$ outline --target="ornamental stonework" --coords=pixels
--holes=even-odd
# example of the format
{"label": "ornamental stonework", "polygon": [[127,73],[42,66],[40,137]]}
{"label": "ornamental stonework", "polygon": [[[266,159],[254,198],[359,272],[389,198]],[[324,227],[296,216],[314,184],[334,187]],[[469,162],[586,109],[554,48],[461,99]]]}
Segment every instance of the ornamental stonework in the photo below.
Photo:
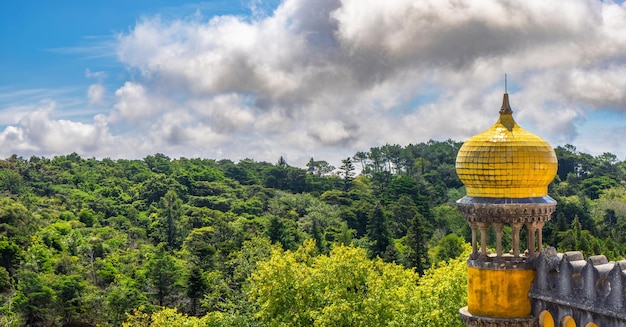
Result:
{"label": "ornamental stonework", "polygon": [[462,214],[465,221],[472,222],[497,223],[519,223],[544,222],[549,220],[557,205],[553,203],[548,203],[540,205],[534,204],[465,204],[459,203],[458,207]]}
{"label": "ornamental stonework", "polygon": [[536,320],[534,317],[520,318],[514,318],[502,319],[486,317],[477,316],[473,315],[467,311],[467,306],[459,310],[462,322],[469,327],[536,327]]}

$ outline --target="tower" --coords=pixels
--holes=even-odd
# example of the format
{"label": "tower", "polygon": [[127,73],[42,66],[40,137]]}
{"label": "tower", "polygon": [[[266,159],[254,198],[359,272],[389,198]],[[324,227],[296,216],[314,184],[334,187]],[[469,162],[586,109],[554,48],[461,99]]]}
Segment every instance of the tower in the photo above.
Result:
{"label": "tower", "polygon": [[[461,318],[467,326],[509,326],[535,326],[535,318],[531,316],[531,301],[528,295],[536,273],[532,263],[542,249],[542,228],[556,207],[556,201],[547,195],[547,187],[556,175],[557,163],[555,152],[545,140],[523,129],[514,121],[507,93],[505,91],[498,121],[489,129],[472,137],[463,144],[456,158],[456,172],[468,191],[466,196],[457,201],[458,207],[471,229],[472,237],[472,253],[467,261],[468,271],[468,306],[460,309]],[[495,233],[495,253],[490,253],[487,248],[487,236],[491,227]],[[511,250],[506,252],[503,248],[503,238],[510,230]],[[526,237],[526,251],[521,251],[520,236],[523,232]]]}

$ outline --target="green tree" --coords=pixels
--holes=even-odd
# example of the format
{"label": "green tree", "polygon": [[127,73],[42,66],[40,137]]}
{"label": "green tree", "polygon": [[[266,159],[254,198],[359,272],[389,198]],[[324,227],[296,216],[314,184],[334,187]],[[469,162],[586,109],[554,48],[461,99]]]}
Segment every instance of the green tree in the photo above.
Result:
{"label": "green tree", "polygon": [[187,277],[186,286],[186,294],[190,301],[190,314],[196,315],[200,299],[202,299],[209,286],[201,268],[197,266],[193,266],[190,270],[189,276]]}
{"label": "green tree", "polygon": [[4,168],[6,169],[0,169],[0,190],[4,190],[9,192],[13,194],[19,194],[21,189],[22,183],[22,177],[19,173],[14,170]]}
{"label": "green tree", "polygon": [[159,207],[154,228],[154,233],[157,243],[161,242],[165,242],[170,250],[178,248],[180,244],[179,237],[180,233],[179,231],[181,223],[182,209],[181,211],[182,202],[174,191],[170,190],[160,199]]}
{"label": "green tree", "polygon": [[147,262],[146,267],[146,275],[149,285],[152,287],[154,296],[158,305],[162,306],[174,304],[180,295],[181,288],[181,276],[182,268],[170,254],[168,254],[163,245],[159,244]]}
{"label": "green tree", "polygon": [[466,325],[461,322],[458,312],[458,309],[467,305],[467,268],[466,261],[469,256],[471,248],[468,243],[464,243],[460,255],[456,257],[432,266],[419,280],[418,291],[413,295],[413,299],[419,301],[419,309],[414,326],[439,326],[462,327]]}
{"label": "green tree", "polygon": [[191,231],[183,243],[183,248],[190,256],[188,261],[199,267],[203,270],[209,270],[214,268],[216,257],[215,257],[217,250],[215,247],[215,229],[212,227],[203,227],[201,228],[197,228]]}
{"label": "green tree", "polygon": [[312,241],[308,241],[295,252],[275,250],[269,260],[259,263],[256,271],[250,278],[249,295],[258,304],[257,318],[262,325],[271,326],[462,326],[457,310],[467,304],[467,277],[464,257],[428,270],[421,279],[413,270],[391,263],[385,263],[380,259],[370,260],[363,249],[350,246],[337,246],[327,255],[315,255],[315,246]]}
{"label": "green tree", "polygon": [[289,227],[296,224],[286,219],[271,215],[269,218],[266,234],[272,243],[277,243],[281,244],[284,249],[295,249],[297,245],[297,237],[294,228]]}
{"label": "green tree", "polygon": [[564,251],[573,251],[575,250],[583,252],[587,256],[601,254],[602,247],[598,239],[592,235],[589,231],[583,229],[578,217],[576,216],[572,222],[571,227],[569,230],[559,233],[561,240],[558,245],[559,250]]}
{"label": "green tree", "polygon": [[52,315],[55,296],[54,292],[41,277],[44,277],[32,272],[26,271],[20,274],[16,295],[13,300],[17,312],[21,313],[22,320],[26,326],[48,326],[52,323],[54,319]]}
{"label": "green tree", "polygon": [[78,275],[63,275],[55,282],[53,286],[56,296],[58,310],[61,314],[62,320],[64,325],[69,325],[77,319],[79,318],[84,305],[82,295],[86,288],[86,284],[82,277]]}
{"label": "green tree", "polygon": [[137,281],[126,276],[121,276],[110,288],[106,296],[105,304],[106,306],[106,311],[110,324],[114,326],[119,326],[125,319],[127,314],[133,310],[142,306],[149,306],[145,293],[141,290],[141,286]]}
{"label": "green tree", "polygon": [[311,158],[311,160],[307,163],[308,171],[315,174],[316,176],[320,177],[325,176],[331,173],[335,170],[335,167],[331,165],[326,161],[322,160],[316,161]]}
{"label": "green tree", "polygon": [[138,197],[145,202],[146,207],[153,203],[158,203],[165,194],[171,189],[175,187],[177,183],[172,179],[163,174],[152,174],[148,179],[141,183],[138,192]]}
{"label": "green tree", "polygon": [[408,248],[405,257],[406,266],[414,268],[421,276],[429,266],[428,249],[426,241],[426,235],[424,226],[425,222],[423,217],[418,211],[411,220],[409,226],[406,236],[405,241]]}
{"label": "green tree", "polygon": [[[0,267],[0,292],[5,292],[11,289],[12,285],[12,282],[11,277],[9,273],[4,267]],[[1,319],[0,322],[2,321]]]}
{"label": "green tree", "polygon": [[391,240],[391,236],[387,224],[387,216],[381,204],[379,203],[373,209],[368,220],[367,229],[367,236],[372,242],[370,249],[371,257],[384,257],[385,253],[390,245],[392,245]]}
{"label": "green tree", "polygon": [[384,165],[384,156],[380,148],[376,147],[372,147],[374,148],[370,148],[370,152],[368,154],[368,159],[370,163],[371,167],[372,173],[378,173],[382,171],[383,171]]}
{"label": "green tree", "polygon": [[0,266],[6,269],[6,271],[13,275],[16,273],[18,266],[19,268],[20,261],[23,255],[22,250],[19,246],[12,241],[6,240],[0,240]]}
{"label": "green tree", "polygon": [[389,228],[394,238],[400,238],[406,235],[409,226],[411,221],[418,212],[418,210],[410,196],[403,194],[398,200],[391,203],[388,206],[391,212],[389,223]]}
{"label": "green tree", "polygon": [[432,262],[437,263],[442,261],[446,261],[453,258],[456,258],[463,253],[466,244],[463,238],[454,234],[449,234],[438,241],[436,246],[433,247],[430,252],[431,252]]}
{"label": "green tree", "polygon": [[350,157],[347,158],[343,160],[342,159],[342,164],[339,169],[344,182],[343,187],[344,187],[344,191],[348,191],[352,185],[352,181],[354,177],[354,174],[355,168],[352,162]]}
{"label": "green tree", "polygon": [[268,261],[260,263],[256,272],[252,275],[250,291],[252,298],[259,306],[258,316],[261,323],[270,326],[382,326],[397,323],[416,310],[416,307],[405,307],[405,303],[415,303],[407,300],[417,288],[417,275],[397,265],[384,263],[380,259],[372,261],[367,259],[364,249],[341,246],[334,248],[329,255],[314,257],[315,249],[314,242],[306,242],[304,246],[295,252],[276,251]]}
{"label": "green tree", "polygon": [[433,208],[434,223],[433,224],[435,229],[434,233],[440,238],[448,234],[452,233],[465,238],[469,241],[471,235],[468,223],[462,218],[462,214],[457,208],[447,204],[443,204]]}
{"label": "green tree", "polygon": [[432,215],[427,197],[422,194],[422,191],[418,182],[412,178],[407,176],[395,176],[388,182],[384,194],[385,201],[398,201],[401,197],[406,196],[410,197],[413,202],[416,206],[418,210],[424,217],[428,221],[432,220]]}
{"label": "green tree", "polygon": [[278,161],[276,165],[277,166],[281,168],[287,168],[289,166],[283,156],[281,156]]}
{"label": "green tree", "polygon": [[157,154],[148,156],[143,160],[148,166],[152,172],[159,174],[169,174],[172,172],[171,159],[167,156],[158,152]]}
{"label": "green tree", "polygon": [[361,166],[361,170],[362,172],[365,171],[366,167],[366,162],[368,158],[367,152],[359,151],[353,156],[353,159],[359,162]]}
{"label": "green tree", "polygon": [[137,310],[133,311],[128,317],[127,321],[122,324],[123,327],[168,327],[177,326],[200,327],[244,327],[252,325],[252,321],[247,320],[243,317],[220,312],[212,312],[200,318],[186,315],[179,313],[175,308],[164,308],[150,314]]}
{"label": "green tree", "polygon": [[271,255],[273,250],[278,250],[280,247],[273,246],[267,238],[259,237],[254,237],[253,239],[244,241],[240,249],[231,253],[229,256],[229,260],[227,263],[227,269],[232,271],[233,282],[240,286],[256,271],[258,262],[267,260]]}
{"label": "green tree", "polygon": [[23,204],[13,199],[5,197],[1,197],[0,200],[0,236],[8,237],[9,239],[19,245],[25,246],[31,243],[31,236],[39,227],[38,225],[39,221]]}

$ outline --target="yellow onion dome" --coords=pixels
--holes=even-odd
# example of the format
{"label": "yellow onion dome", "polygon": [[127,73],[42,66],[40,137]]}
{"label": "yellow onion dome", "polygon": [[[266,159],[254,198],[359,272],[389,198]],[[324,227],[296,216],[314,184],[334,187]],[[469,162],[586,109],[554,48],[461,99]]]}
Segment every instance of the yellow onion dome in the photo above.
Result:
{"label": "yellow onion dome", "polygon": [[503,198],[526,198],[547,196],[547,187],[555,177],[557,170],[557,160],[555,152],[547,142],[538,136],[523,129],[513,119],[507,93],[505,93],[499,119],[491,128],[472,137],[463,144],[458,153],[456,160],[456,172],[466,188],[467,196],[474,197]]}

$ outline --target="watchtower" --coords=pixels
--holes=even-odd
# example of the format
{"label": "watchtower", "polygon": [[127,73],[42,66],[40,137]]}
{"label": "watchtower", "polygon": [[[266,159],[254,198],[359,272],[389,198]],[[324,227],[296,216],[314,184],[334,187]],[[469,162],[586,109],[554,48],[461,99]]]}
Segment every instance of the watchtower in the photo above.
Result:
{"label": "watchtower", "polygon": [[[472,137],[463,144],[456,159],[456,172],[466,187],[468,195],[457,201],[458,207],[471,229],[472,235],[472,253],[467,261],[468,271],[468,306],[460,309],[461,318],[467,326],[509,326],[535,326],[535,318],[531,314],[532,307],[529,292],[536,273],[532,262],[538,257],[542,247],[542,231],[545,221],[549,220],[556,207],[556,201],[547,195],[547,188],[557,173],[557,158],[551,146],[540,137],[521,128],[513,118],[508,95],[505,91],[498,121],[489,129]],[[490,253],[487,248],[487,236],[491,227],[495,232],[495,253]],[[510,232],[512,250],[503,249],[503,235]],[[521,250],[520,234],[525,232],[526,238],[525,250]]]}

